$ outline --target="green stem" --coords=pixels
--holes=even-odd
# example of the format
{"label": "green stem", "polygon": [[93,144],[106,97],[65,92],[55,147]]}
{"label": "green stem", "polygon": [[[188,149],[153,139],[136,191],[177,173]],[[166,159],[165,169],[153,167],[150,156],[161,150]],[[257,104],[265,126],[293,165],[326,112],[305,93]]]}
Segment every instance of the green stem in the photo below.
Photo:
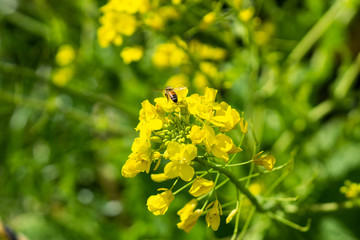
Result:
{"label": "green stem", "polygon": [[271,212],[268,212],[268,214],[271,218],[280,222],[286,225],[295,229],[303,232],[307,232],[309,230],[311,223],[311,219],[309,219],[307,220],[307,224],[305,226],[301,226],[289,220],[284,218],[281,216],[275,214]]}
{"label": "green stem", "polygon": [[240,195],[239,190],[235,191],[237,192],[237,202],[236,206],[237,212],[236,214],[235,225],[233,233],[231,240],[235,240],[236,237],[238,232],[239,227],[240,213],[241,208],[240,203]]}
{"label": "green stem", "polygon": [[239,240],[244,238],[244,236],[250,224],[255,212],[256,208],[254,207],[253,206],[250,210],[250,212],[242,229],[242,230],[237,239]]}
{"label": "green stem", "polygon": [[353,63],[346,71],[343,76],[339,79],[338,83],[335,88],[334,93],[335,98],[340,100],[341,99],[345,97],[354,81],[355,81],[360,71],[360,53],[359,53],[356,58],[356,59]]}
{"label": "green stem", "polygon": [[231,165],[226,164],[225,167],[231,167],[245,165],[249,163],[253,162],[252,158],[251,160],[245,162],[234,164],[229,164]]}
{"label": "green stem", "polygon": [[326,100],[324,101],[313,108],[308,112],[308,117],[310,121],[314,122],[318,121],[334,109],[335,105],[333,100]]}
{"label": "green stem", "polygon": [[212,168],[218,171],[228,177],[231,182],[235,185],[238,190],[239,190],[249,199],[259,212],[265,212],[265,210],[260,204],[255,196],[243,185],[233,173],[223,167],[220,167],[216,164],[200,158],[198,158],[195,160],[204,165]]}
{"label": "green stem", "polygon": [[312,213],[329,213],[339,211],[345,209],[349,209],[360,208],[360,199],[355,199],[357,200],[350,200],[342,202],[332,202],[316,204],[304,206],[292,205],[285,205],[284,208],[285,212],[290,213],[303,213],[307,214]]}
{"label": "green stem", "polygon": [[[174,192],[173,193],[174,196],[180,192],[184,189],[193,184],[193,183],[195,179],[193,179],[193,180],[189,182]],[[208,174],[208,172],[206,172],[201,175],[199,176],[201,177],[206,176],[204,175]]]}
{"label": "green stem", "polygon": [[301,59],[310,49],[315,43],[328,29],[335,20],[339,17],[339,13],[347,14],[348,16],[349,12],[347,11],[343,11],[345,7],[343,6],[345,5],[344,0],[337,0],[335,4],[333,4],[330,8],[319,20],[306,34],[292,51],[289,55],[287,59],[287,63],[296,63],[301,60]]}

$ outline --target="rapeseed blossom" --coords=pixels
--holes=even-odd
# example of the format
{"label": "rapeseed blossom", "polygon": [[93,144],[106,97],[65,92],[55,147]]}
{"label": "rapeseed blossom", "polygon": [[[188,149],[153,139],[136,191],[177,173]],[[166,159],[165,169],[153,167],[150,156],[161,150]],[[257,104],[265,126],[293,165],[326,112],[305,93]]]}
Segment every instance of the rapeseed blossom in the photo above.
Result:
{"label": "rapeseed blossom", "polygon": [[214,188],[214,182],[201,177],[199,177],[195,179],[189,191],[189,193],[195,197],[198,197],[207,193]]}
{"label": "rapeseed blossom", "polygon": [[201,60],[212,60],[217,61],[222,60],[226,57],[227,53],[225,49],[219,47],[215,47],[207,44],[202,43],[198,40],[191,40],[189,44],[189,52],[195,57],[200,59]]}
{"label": "rapeseed blossom", "polygon": [[204,212],[200,209],[193,210],[196,208],[197,202],[195,199],[193,199],[188,203],[181,209],[176,213],[180,216],[180,218],[181,222],[177,224],[177,225],[179,229],[183,229],[185,232],[189,233],[191,230],[195,225],[198,219],[203,213]]}
{"label": "rapeseed blossom", "polygon": [[[225,102],[216,102],[217,90],[210,88],[205,89],[204,95],[194,94],[188,96],[188,89],[184,87],[172,89],[177,97],[177,103],[173,102],[171,98],[163,97],[154,98],[154,105],[148,100],[142,101],[139,116],[139,123],[135,129],[139,132],[139,136],[134,141],[131,149],[132,151],[122,169],[122,176],[127,177],[133,177],[142,172],[150,173],[152,168],[151,179],[156,182],[175,181],[171,188],[160,188],[163,192],[149,197],[147,201],[148,210],[155,215],[164,215],[177,194],[189,186],[188,195],[194,198],[179,211],[180,221],[177,226],[187,232],[191,231],[200,216],[206,214],[205,218],[207,225],[215,231],[219,228],[222,208],[217,197],[205,208],[206,204],[200,209],[195,209],[198,201],[195,199],[206,197],[210,199],[214,191],[216,195],[216,181],[212,180],[209,172],[200,176],[197,172],[199,168],[203,170],[198,164],[199,159],[205,159],[226,165],[230,160],[230,156],[242,150],[227,133],[234,130],[245,135],[247,126],[245,122],[237,111]],[[265,167],[270,168],[269,159],[275,158],[265,156],[259,157],[255,156],[253,162],[262,161]],[[182,181],[186,185],[174,191],[175,184]]]}
{"label": "rapeseed blossom", "polygon": [[215,231],[217,231],[219,227],[220,223],[220,215],[222,215],[222,209],[220,204],[218,200],[215,200],[215,201],[210,204],[209,204],[208,208],[211,207],[208,212],[205,219],[206,219],[207,225],[207,226],[212,228]]}
{"label": "rapeseed blossom", "polygon": [[271,171],[273,168],[275,164],[276,160],[274,156],[270,154],[271,155],[268,155],[258,156],[262,154],[262,151],[256,155],[255,156],[253,159],[253,162],[257,165],[264,166],[267,170]]}
{"label": "rapeseed blossom", "polygon": [[127,47],[122,50],[121,54],[120,54],[125,64],[130,64],[131,62],[138,61],[142,58],[144,51],[142,47],[140,46],[136,46],[134,47]]}
{"label": "rapeseed blossom", "polygon": [[[108,0],[106,4],[100,8],[101,16],[99,20],[100,26],[97,31],[99,45],[104,48],[113,45],[118,46],[124,65],[139,61],[139,64],[129,67],[155,67],[160,71],[166,71],[171,74],[166,85],[175,87],[167,89],[166,96],[142,101],[139,116],[139,122],[135,129],[139,134],[132,144],[131,151],[121,171],[123,177],[131,178],[143,173],[148,173],[153,181],[160,184],[167,184],[165,188],[159,188],[160,193],[151,195],[146,202],[148,210],[155,215],[164,215],[177,195],[182,192],[186,194],[190,201],[177,213],[180,218],[177,227],[189,233],[200,217],[204,217],[208,227],[215,231],[219,229],[222,212],[222,203],[228,214],[226,222],[230,222],[235,217],[238,221],[240,212],[239,198],[235,210],[231,202],[223,203],[226,199],[217,190],[229,180],[233,183],[237,190],[248,196],[248,202],[259,208],[255,197],[251,198],[239,186],[241,177],[230,174],[245,172],[226,170],[250,163],[263,166],[270,171],[274,168],[275,158],[271,155],[256,155],[248,162],[239,162],[235,155],[242,151],[242,142],[248,131],[248,124],[240,113],[226,102],[216,100],[218,91],[207,86],[218,86],[224,89],[232,87],[232,81],[227,80],[227,66],[223,63],[237,55],[230,52],[234,46],[230,37],[227,23],[258,24],[253,6],[249,6],[245,9],[241,0],[228,1],[226,9],[232,7],[236,16],[230,18],[223,11],[223,3],[200,5],[195,1],[191,4],[183,0],[161,1],[139,0]],[[59,50],[56,61],[64,70],[53,72],[52,81],[59,86],[65,85],[73,77],[72,64],[76,53],[66,46]],[[223,30],[225,41],[212,41],[211,37],[217,30]],[[193,85],[201,94],[188,94],[188,89],[183,86]],[[242,33],[240,28],[237,37],[232,40],[238,39]],[[188,6],[193,6],[194,10],[189,12]],[[197,208],[197,204],[202,201],[202,207]],[[261,39],[261,33],[253,39]],[[191,26],[185,24],[189,18]],[[252,185],[246,184],[245,191]],[[349,192],[354,195],[353,187]],[[242,159],[249,159],[243,155]],[[179,26],[182,21],[185,25]],[[258,29],[259,33],[264,29]]]}
{"label": "rapeseed blossom", "polygon": [[153,56],[152,60],[155,66],[162,68],[167,67],[177,67],[186,62],[188,58],[187,55],[182,48],[179,47],[176,43],[170,42],[169,43],[165,43],[161,44],[158,45]]}
{"label": "rapeseed blossom", "polygon": [[148,11],[150,6],[149,0],[110,0],[107,4],[100,8],[103,15],[99,20],[101,25],[97,31],[98,39],[99,43],[101,47],[107,47],[111,44],[118,45],[122,45],[124,36],[128,37],[134,34],[137,28],[140,24],[136,14],[139,13],[144,13]]}
{"label": "rapeseed blossom", "polygon": [[163,189],[158,189],[161,190],[166,190],[160,194],[150,196],[147,201],[147,205],[149,210],[150,211],[155,215],[164,215],[168,209],[168,208],[170,204],[174,199],[173,192],[172,194],[171,190]]}
{"label": "rapeseed blossom", "polygon": [[341,193],[345,194],[346,197],[351,199],[358,198],[360,195],[360,185],[359,183],[355,183],[348,180],[346,180],[344,184],[345,185],[341,187],[340,190]]}
{"label": "rapeseed blossom", "polygon": [[60,47],[55,57],[55,60],[58,65],[63,67],[64,66],[71,64],[74,60],[76,56],[76,54],[75,49],[70,45],[66,44],[61,46]]}

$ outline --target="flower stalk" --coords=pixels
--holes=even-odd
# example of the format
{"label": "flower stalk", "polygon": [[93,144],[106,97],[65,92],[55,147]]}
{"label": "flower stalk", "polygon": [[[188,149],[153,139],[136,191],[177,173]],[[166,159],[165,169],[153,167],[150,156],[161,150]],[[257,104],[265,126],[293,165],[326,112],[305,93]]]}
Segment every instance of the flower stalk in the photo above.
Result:
{"label": "flower stalk", "polygon": [[258,212],[264,212],[266,211],[261,205],[255,196],[239,181],[237,176],[226,168],[220,167],[216,164],[212,162],[204,160],[205,159],[195,159],[195,160],[204,165],[214,169],[218,171],[228,177],[229,179],[236,187],[239,190],[247,197],[256,208]]}

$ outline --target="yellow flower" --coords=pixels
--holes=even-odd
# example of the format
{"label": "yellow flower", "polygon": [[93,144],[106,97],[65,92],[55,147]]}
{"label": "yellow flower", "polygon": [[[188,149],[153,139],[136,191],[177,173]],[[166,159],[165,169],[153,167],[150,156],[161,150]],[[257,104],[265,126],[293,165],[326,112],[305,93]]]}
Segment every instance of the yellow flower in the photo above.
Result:
{"label": "yellow flower", "polygon": [[220,130],[223,131],[229,131],[233,129],[240,120],[240,116],[238,112],[234,109],[231,108],[231,106],[224,102],[220,103],[221,109],[217,110],[215,115],[211,119],[211,123],[212,123],[216,126],[221,127]]}
{"label": "yellow flower", "polygon": [[217,66],[213,63],[211,62],[204,61],[199,64],[199,67],[202,73],[203,73],[207,76],[213,79],[218,79],[221,75],[219,74]]}
{"label": "yellow flower", "polygon": [[60,66],[65,66],[73,62],[75,58],[75,51],[73,47],[71,45],[65,44],[60,47],[55,57],[55,59],[56,63]]}
{"label": "yellow flower", "polygon": [[104,48],[109,46],[113,41],[115,45],[121,45],[123,41],[122,36],[118,34],[117,34],[115,30],[108,26],[102,26],[98,28],[97,33],[99,44],[100,46]]}
{"label": "yellow flower", "polygon": [[206,135],[204,144],[206,148],[209,153],[211,152],[214,156],[222,159],[226,161],[226,163],[229,159],[229,154],[230,154],[242,151],[242,150],[234,145],[232,139],[224,134],[220,134],[216,135],[215,134],[214,130],[209,126],[208,125],[204,125],[203,129],[206,131]]}
{"label": "yellow flower", "polygon": [[217,90],[212,88],[206,88],[204,95],[204,102],[207,103],[213,103],[215,100],[217,94]]}
{"label": "yellow flower", "polygon": [[141,46],[137,46],[135,47],[126,47],[122,50],[121,55],[122,58],[125,64],[130,64],[131,62],[138,61],[142,58],[144,50],[143,49]]}
{"label": "yellow flower", "polygon": [[163,189],[158,189],[161,190],[165,190],[165,191],[159,194],[150,196],[147,201],[148,210],[154,214],[155,215],[164,215],[168,209],[168,208],[170,204],[173,200],[174,199],[174,195],[172,194],[171,190]]}
{"label": "yellow flower", "polygon": [[53,74],[51,79],[54,84],[58,86],[63,86],[67,84],[72,78],[74,73],[74,68],[71,66],[67,66],[69,67],[60,68],[55,70]]}
{"label": "yellow flower", "polygon": [[129,158],[123,166],[122,169],[122,174],[123,176],[128,178],[135,177],[138,173],[146,171],[148,173],[150,169],[151,161],[150,156],[143,153],[130,153]]}
{"label": "yellow flower", "polygon": [[169,178],[163,173],[158,173],[160,174],[151,174],[151,179],[156,182],[161,182],[171,179]]}
{"label": "yellow flower", "polygon": [[239,19],[240,19],[245,22],[249,21],[253,16],[255,12],[255,11],[254,7],[250,7],[244,10],[241,10],[239,13]]}
{"label": "yellow flower", "polygon": [[205,88],[209,85],[207,77],[202,73],[198,71],[196,71],[193,79],[193,84],[195,88],[199,91],[204,91]]}
{"label": "yellow flower", "polygon": [[187,60],[187,56],[185,52],[174,43],[166,43],[158,45],[152,58],[152,60],[155,66],[160,67],[177,67],[186,62]]}
{"label": "yellow flower", "polygon": [[100,21],[103,25],[107,25],[112,27],[116,32],[127,36],[131,36],[135,31],[137,26],[136,18],[133,15],[125,13],[113,12],[107,12],[101,19],[100,17]]}
{"label": "yellow flower", "polygon": [[197,201],[194,199],[193,199],[188,203],[180,210],[177,213],[180,217],[181,222],[177,224],[177,225],[179,229],[183,229],[186,233],[189,233],[196,223],[199,217],[202,215],[203,211],[199,209],[198,209],[194,211],[195,207],[196,209]]}
{"label": "yellow flower", "polygon": [[149,1],[147,0],[110,0],[107,4],[102,7],[101,9],[103,12],[110,11],[125,12],[133,14],[137,12],[139,12],[143,13],[147,11],[149,7]]}
{"label": "yellow flower", "polygon": [[216,135],[214,143],[211,148],[211,151],[216,157],[224,159],[227,162],[229,159],[228,152],[232,149],[234,144],[233,143],[232,139],[224,134],[219,134],[217,135]]}
{"label": "yellow flower", "polygon": [[346,180],[343,187],[342,185],[341,189],[340,187],[340,192],[342,192],[348,198],[356,198],[360,196],[360,184],[354,183],[348,180]]}
{"label": "yellow flower", "polygon": [[235,215],[238,211],[237,207],[236,209],[233,209],[230,213],[226,219],[226,223],[227,225],[230,221],[231,223],[231,221]]}
{"label": "yellow flower", "polygon": [[148,139],[143,138],[139,137],[134,140],[132,147],[132,153],[130,154],[128,159],[122,168],[122,174],[123,176],[128,178],[133,177],[135,177],[138,173],[146,171],[148,173],[150,169],[151,161],[152,163],[151,154],[151,145]]}
{"label": "yellow flower", "polygon": [[180,107],[184,107],[186,106],[186,102],[184,102],[185,99],[188,92],[188,89],[185,87],[180,87],[178,88],[174,88],[174,90],[177,96],[178,100],[177,104],[165,97],[157,98],[154,99],[154,100],[156,104],[156,108],[157,108],[161,111],[169,112],[178,111],[176,112],[180,111]]}
{"label": "yellow flower", "polygon": [[150,12],[146,14],[144,21],[145,24],[152,28],[156,30],[163,30],[164,28],[165,22],[163,18],[159,13],[155,12]]}
{"label": "yellow flower", "polygon": [[166,154],[170,158],[171,162],[167,163],[164,169],[165,175],[170,178],[174,178],[180,176],[181,179],[185,181],[190,181],[192,178],[195,172],[191,165],[193,160],[197,155],[197,149],[194,145],[190,144],[180,144],[176,142],[169,142],[167,147]]}
{"label": "yellow flower", "polygon": [[[256,157],[253,160],[256,165],[260,165],[265,167],[267,170],[271,171],[273,168],[275,164],[276,160],[274,156],[272,155],[262,155],[264,156]],[[261,154],[260,152],[258,155]]]}
{"label": "yellow flower", "polygon": [[249,190],[254,196],[255,196],[260,194],[262,190],[261,185],[259,183],[255,182],[251,184],[250,183]]}
{"label": "yellow flower", "polygon": [[172,4],[176,5],[181,3],[182,0],[172,0]]}
{"label": "yellow flower", "polygon": [[248,130],[248,122],[245,121],[244,118],[241,118],[239,122],[241,132],[244,134],[246,134]]}
{"label": "yellow flower", "polygon": [[223,60],[226,56],[226,50],[218,47],[214,47],[210,45],[204,44],[197,40],[192,40],[189,44],[189,50],[193,56],[202,60],[214,60],[218,61],[219,60]]}
{"label": "yellow flower", "polygon": [[99,20],[102,26],[98,30],[98,40],[101,47],[106,47],[113,43],[116,45],[121,45],[123,40],[121,35],[130,36],[135,32],[137,25],[136,18],[132,15],[124,12],[106,11],[104,15]]}
{"label": "yellow flower", "polygon": [[168,5],[166,6],[164,6],[158,9],[158,12],[165,21],[171,20],[175,20],[179,19],[180,15],[178,11],[174,6]]}
{"label": "yellow flower", "polygon": [[199,116],[199,117],[208,121],[212,118],[214,114],[214,110],[219,109],[219,105],[215,102],[215,98],[217,93],[217,90],[210,88],[206,88],[205,91],[204,96],[199,96],[198,94],[194,94],[187,98],[186,100],[188,104],[188,109],[190,113],[191,114]]}
{"label": "yellow flower", "polygon": [[220,204],[218,200],[215,200],[215,201],[209,204],[207,208],[209,208],[212,204],[212,207],[208,212],[205,218],[208,227],[210,227],[211,225],[212,230],[217,231],[220,224],[220,215],[222,215],[222,209]]}
{"label": "yellow flower", "polygon": [[139,119],[140,121],[136,128],[137,131],[140,131],[140,137],[150,137],[151,131],[161,129],[163,123],[158,114],[155,107],[147,100],[146,100],[142,102],[142,109],[140,110]]}
{"label": "yellow flower", "polygon": [[131,149],[133,153],[145,153],[143,152],[149,153],[150,151],[151,145],[148,139],[139,137],[135,139],[132,145]]}
{"label": "yellow flower", "polygon": [[210,12],[205,15],[200,23],[199,28],[201,29],[205,29],[209,26],[215,21],[216,17],[216,13],[214,12]]}
{"label": "yellow flower", "polygon": [[242,0],[233,0],[233,5],[237,10],[241,8],[242,2]]}
{"label": "yellow flower", "polygon": [[266,45],[271,39],[272,35],[273,35],[275,30],[275,26],[274,24],[270,22],[265,22],[267,23],[262,24],[257,31],[254,32],[254,38],[255,42],[259,45]]}
{"label": "yellow flower", "polygon": [[179,74],[174,75],[167,80],[166,85],[167,86],[179,87],[182,86],[189,86],[189,79],[187,75],[183,73],[179,73]]}
{"label": "yellow flower", "polygon": [[195,197],[198,197],[207,193],[214,188],[214,182],[203,178],[201,177],[199,177],[195,179],[189,191],[189,193]]}
{"label": "yellow flower", "polygon": [[193,125],[190,132],[190,138],[193,144],[200,144],[204,140],[206,135],[206,131],[201,129],[200,128],[199,126],[195,125]]}
{"label": "yellow flower", "polygon": [[191,201],[187,203],[184,207],[177,212],[177,213],[180,217],[180,220],[183,221],[193,212],[197,205],[197,201],[196,199],[192,199]]}

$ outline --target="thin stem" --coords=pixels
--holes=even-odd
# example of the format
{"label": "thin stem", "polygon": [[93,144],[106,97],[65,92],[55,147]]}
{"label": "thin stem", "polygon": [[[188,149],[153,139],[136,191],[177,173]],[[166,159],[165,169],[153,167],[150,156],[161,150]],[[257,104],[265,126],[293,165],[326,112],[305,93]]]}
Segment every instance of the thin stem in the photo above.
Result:
{"label": "thin stem", "polygon": [[357,77],[360,71],[360,53],[359,53],[356,58],[354,62],[349,67],[339,80],[338,83],[335,88],[334,93],[335,98],[340,100],[344,98],[348,92],[352,84],[353,84]]}
{"label": "thin stem", "polygon": [[239,240],[244,238],[244,236],[250,224],[255,212],[256,208],[254,207],[253,206],[250,210],[249,214],[243,227],[242,230],[237,239]]}
{"label": "thin stem", "polygon": [[[220,173],[218,172],[215,179],[214,184],[215,187],[216,185],[220,175]],[[216,188],[214,188],[213,191],[215,194],[216,201],[218,199],[217,192],[216,193]],[[211,195],[210,193],[209,198]]]}
{"label": "thin stem", "polygon": [[223,209],[233,205],[238,202],[236,200],[232,200],[232,201],[224,203],[225,204],[221,204]]}
{"label": "thin stem", "polygon": [[170,192],[174,187],[178,181],[179,180],[179,176],[174,182],[170,189],[169,188]]}
{"label": "thin stem", "polygon": [[311,219],[309,219],[307,220],[307,224],[305,226],[301,226],[287,219],[282,217],[282,216],[277,215],[271,212],[268,212],[268,216],[269,216],[273,219],[278,221],[286,225],[295,229],[303,232],[307,232],[309,230],[311,223]]}
{"label": "thin stem", "polygon": [[284,206],[285,210],[285,212],[290,213],[303,213],[307,214],[312,213],[329,213],[339,211],[345,209],[349,209],[360,208],[360,199],[355,199],[357,200],[350,200],[342,202],[332,202],[301,206],[295,205],[286,205]]}
{"label": "thin stem", "polygon": [[233,164],[228,165],[230,164],[226,164],[225,167],[231,167],[245,165],[249,163],[253,162],[252,158],[251,160],[245,162]]}
{"label": "thin stem", "polygon": [[[174,192],[173,191],[173,195],[175,195],[182,191],[184,189],[193,184],[193,183],[195,179],[193,179],[193,180],[189,182]],[[201,175],[199,176],[201,177],[206,176],[204,175],[208,174],[208,172],[206,172]]]}
{"label": "thin stem", "polygon": [[306,34],[288,56],[287,63],[295,63],[299,61],[311,48],[314,44],[328,29],[331,25],[336,19],[341,11],[343,11],[345,5],[343,0],[338,0],[319,20]]}
{"label": "thin stem", "polygon": [[239,227],[240,213],[241,208],[240,203],[240,195],[239,190],[235,191],[237,192],[237,202],[236,206],[237,212],[236,214],[235,225],[233,233],[231,240],[235,240],[236,236],[238,232]]}
{"label": "thin stem", "polygon": [[228,177],[231,182],[235,185],[238,190],[239,190],[249,199],[259,212],[263,212],[265,211],[263,207],[260,204],[255,196],[243,185],[233,173],[226,169],[222,167],[217,166],[217,164],[201,159],[198,158],[195,160],[204,165],[212,168],[218,171]]}
{"label": "thin stem", "polygon": [[279,198],[275,197],[264,197],[261,199],[265,200],[281,202],[294,202],[298,200],[299,198],[299,196],[295,196],[297,197],[277,197]]}
{"label": "thin stem", "polygon": [[[227,165],[229,165],[234,159],[237,154],[238,153],[234,153],[230,160],[227,162]],[[238,148],[240,148],[242,144],[243,140],[245,136],[245,134],[243,134],[241,139],[238,145]]]}

